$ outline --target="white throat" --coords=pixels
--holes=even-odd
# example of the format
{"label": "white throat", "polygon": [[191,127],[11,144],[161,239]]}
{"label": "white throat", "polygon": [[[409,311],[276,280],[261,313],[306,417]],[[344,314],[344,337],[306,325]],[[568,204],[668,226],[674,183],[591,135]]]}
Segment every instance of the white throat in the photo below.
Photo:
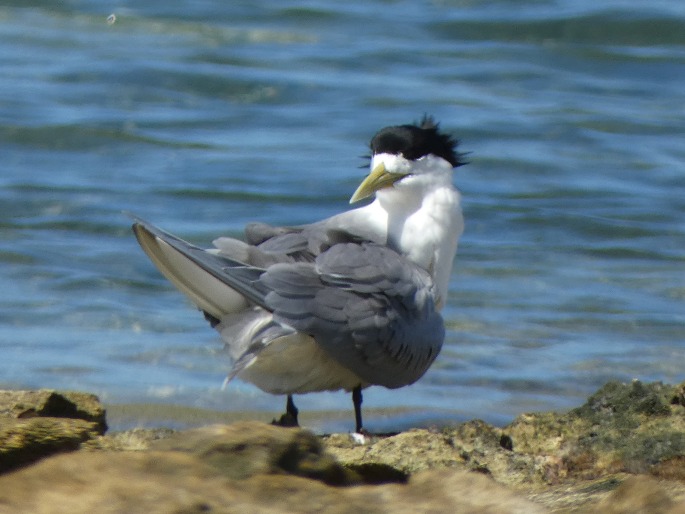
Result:
{"label": "white throat", "polygon": [[448,288],[459,237],[463,231],[463,219],[460,204],[460,196],[457,190],[451,186],[437,188],[429,192],[421,200],[418,208],[411,210],[411,204],[407,210],[394,203],[383,202],[386,191],[379,192],[377,202],[379,207],[387,212],[387,242],[412,261],[427,271],[433,277],[438,308],[442,307],[447,299]]}

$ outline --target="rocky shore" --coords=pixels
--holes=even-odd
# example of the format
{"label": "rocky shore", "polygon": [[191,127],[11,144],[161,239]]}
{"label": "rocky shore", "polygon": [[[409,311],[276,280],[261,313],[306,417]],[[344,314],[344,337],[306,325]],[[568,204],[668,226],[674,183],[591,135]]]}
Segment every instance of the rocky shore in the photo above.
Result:
{"label": "rocky shore", "polygon": [[551,413],[523,414],[503,429],[476,420],[450,427],[411,430],[394,435],[368,436],[362,445],[348,434],[317,436],[305,430],[279,427],[248,421],[181,431],[140,429],[108,434],[104,409],[95,396],[83,393],[50,391],[0,391],[0,512],[130,513],[273,512],[391,513],[443,512],[466,513],[614,513],[685,514],[685,384],[674,386],[636,381],[628,384],[608,383],[588,399],[583,406],[562,414]]}

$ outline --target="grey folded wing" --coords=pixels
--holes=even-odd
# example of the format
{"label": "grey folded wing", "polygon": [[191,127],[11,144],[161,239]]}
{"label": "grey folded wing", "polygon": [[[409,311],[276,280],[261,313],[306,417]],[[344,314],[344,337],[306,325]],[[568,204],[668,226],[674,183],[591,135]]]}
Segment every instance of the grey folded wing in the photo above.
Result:
{"label": "grey folded wing", "polygon": [[251,264],[264,267],[279,262],[312,262],[321,254],[336,245],[349,242],[362,243],[363,239],[347,231],[329,227],[324,219],[324,222],[294,227],[281,227],[273,226],[262,223],[252,223],[246,226],[245,231],[246,242],[250,247],[248,261]]}
{"label": "grey folded wing", "polygon": [[273,312],[275,320],[311,335],[330,356],[369,383],[392,388],[404,386],[416,381],[425,373],[440,351],[444,337],[444,324],[434,305],[431,278],[425,271],[387,247],[368,242],[359,244],[351,243],[338,244],[318,256],[314,263],[279,264],[269,267],[258,281],[271,291],[265,297],[267,308]]}
{"label": "grey folded wing", "polygon": [[[361,241],[343,231],[318,230],[313,226],[304,229],[284,230],[265,239],[257,246],[247,245],[259,259],[245,263],[215,251],[207,251],[186,242],[136,217],[137,234],[143,229],[168,245],[214,278],[242,295],[252,304],[272,313],[274,322],[287,332],[293,329],[311,335],[330,357],[349,369],[367,383],[393,388],[413,383],[425,373],[440,351],[444,337],[444,322],[434,306],[432,279],[427,272],[390,248],[371,242]],[[268,340],[241,342],[240,347],[257,350],[268,344]],[[268,264],[270,251],[276,263]],[[264,266],[255,265],[257,260],[264,261]],[[242,316],[238,311],[231,316]]]}

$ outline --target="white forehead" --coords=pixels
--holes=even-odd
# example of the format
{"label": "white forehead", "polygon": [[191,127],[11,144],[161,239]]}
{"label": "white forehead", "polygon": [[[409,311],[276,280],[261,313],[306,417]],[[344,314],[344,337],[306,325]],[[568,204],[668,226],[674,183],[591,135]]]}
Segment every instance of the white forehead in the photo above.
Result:
{"label": "white forehead", "polygon": [[431,154],[422,157],[414,161],[410,161],[401,155],[385,153],[373,155],[370,168],[375,169],[380,163],[384,164],[385,168],[389,173],[412,174],[416,175],[430,172],[441,171],[452,171],[452,165],[444,159]]}
{"label": "white forehead", "polygon": [[371,163],[371,169],[375,169],[381,162],[385,167],[386,171],[392,173],[400,173],[405,174],[410,172],[412,168],[412,163],[401,155],[384,153],[373,155]]}

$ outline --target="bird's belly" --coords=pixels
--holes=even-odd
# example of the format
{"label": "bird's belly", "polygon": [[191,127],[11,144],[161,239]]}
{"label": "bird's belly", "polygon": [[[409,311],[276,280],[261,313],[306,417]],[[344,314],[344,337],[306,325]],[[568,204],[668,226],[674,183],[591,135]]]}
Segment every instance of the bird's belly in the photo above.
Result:
{"label": "bird's belly", "polygon": [[237,374],[239,379],[252,383],[264,391],[274,394],[299,394],[322,391],[343,389],[349,391],[358,385],[367,386],[358,376],[332,359],[320,348],[312,337],[299,333],[274,339],[267,347],[260,351],[253,361]]}

